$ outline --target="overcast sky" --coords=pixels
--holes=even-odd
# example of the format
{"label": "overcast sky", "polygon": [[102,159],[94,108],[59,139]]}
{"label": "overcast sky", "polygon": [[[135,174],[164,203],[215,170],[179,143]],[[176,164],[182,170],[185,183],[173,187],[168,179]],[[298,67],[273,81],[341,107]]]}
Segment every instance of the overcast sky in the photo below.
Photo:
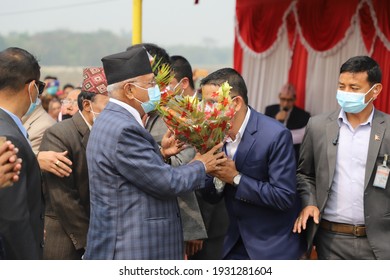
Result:
{"label": "overcast sky", "polygon": [[[103,28],[117,33],[132,31],[132,12],[133,0],[19,0],[0,0],[0,34],[4,35],[10,32],[27,32],[31,34],[38,32],[59,29],[67,29],[73,31],[96,31]],[[234,28],[235,0],[199,0],[199,4],[195,5],[193,0],[143,0],[143,42],[152,42],[166,46],[179,44],[194,45],[212,44],[219,47],[232,47],[234,38]]]}

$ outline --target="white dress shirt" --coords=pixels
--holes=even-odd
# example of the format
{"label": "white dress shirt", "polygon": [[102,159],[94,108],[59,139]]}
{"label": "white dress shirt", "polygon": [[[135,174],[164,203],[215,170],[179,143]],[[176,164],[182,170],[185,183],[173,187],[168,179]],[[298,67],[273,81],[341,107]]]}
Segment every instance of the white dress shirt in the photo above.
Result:
{"label": "white dress shirt", "polygon": [[143,127],[144,127],[144,125],[142,121],[141,117],[138,111],[129,105],[128,104],[116,99],[110,97],[109,102],[112,102],[124,108],[130,112],[135,118],[138,123]]}
{"label": "white dress shirt", "polygon": [[251,111],[249,107],[248,107],[245,118],[238,132],[235,137],[235,139],[234,141],[229,137],[226,138],[225,151],[226,155],[230,158],[234,160],[236,152],[242,137],[244,133],[249,120],[250,115]]}

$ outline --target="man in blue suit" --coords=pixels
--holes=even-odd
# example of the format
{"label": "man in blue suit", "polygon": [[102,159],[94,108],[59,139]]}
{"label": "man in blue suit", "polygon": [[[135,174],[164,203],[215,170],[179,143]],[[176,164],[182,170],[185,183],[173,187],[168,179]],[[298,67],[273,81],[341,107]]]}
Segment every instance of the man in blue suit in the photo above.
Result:
{"label": "man in blue suit", "polygon": [[279,122],[258,112],[248,106],[247,89],[244,81],[240,74],[231,68],[224,68],[212,73],[201,81],[203,99],[213,101],[213,94],[223,82],[228,81],[231,87],[231,95],[236,112],[233,120],[233,124],[224,147],[225,152],[229,159],[222,165],[222,169],[213,172],[214,176],[225,183],[225,187],[216,189],[214,185],[215,179],[209,176],[206,183],[207,188],[202,190],[205,198],[215,202],[224,197],[230,221],[224,243],[222,259],[299,259],[303,253],[304,247],[299,236],[291,232],[300,207],[296,189],[296,167],[291,132]]}
{"label": "man in blue suit", "polygon": [[218,145],[203,155],[197,154],[189,164],[174,168],[163,161],[180,150],[167,132],[159,148],[151,134],[145,129],[141,120],[144,115],[154,109],[159,100],[160,92],[155,82],[148,54],[144,48],[140,47],[105,57],[102,60],[107,79],[110,101],[94,124],[87,147],[87,157],[90,187],[90,222],[84,259],[184,259],[183,239],[180,212],[177,202],[177,195],[203,187],[207,173],[215,171],[226,159],[223,152],[215,153],[223,144]]}

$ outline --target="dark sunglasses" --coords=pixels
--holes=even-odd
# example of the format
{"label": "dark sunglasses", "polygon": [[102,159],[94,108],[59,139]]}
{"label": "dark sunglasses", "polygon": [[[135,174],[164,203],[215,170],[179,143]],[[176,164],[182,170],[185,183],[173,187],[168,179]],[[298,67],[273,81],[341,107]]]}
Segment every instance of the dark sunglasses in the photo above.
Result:
{"label": "dark sunglasses", "polygon": [[44,82],[37,80],[30,80],[25,83],[27,84],[31,82],[31,81],[35,81],[37,85],[38,89],[38,95],[41,95],[43,92],[45,88],[46,84]]}

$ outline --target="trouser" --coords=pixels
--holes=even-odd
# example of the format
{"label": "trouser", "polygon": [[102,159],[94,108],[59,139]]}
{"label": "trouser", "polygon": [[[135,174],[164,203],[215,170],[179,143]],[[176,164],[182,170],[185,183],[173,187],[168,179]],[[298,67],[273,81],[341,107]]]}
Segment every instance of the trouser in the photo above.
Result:
{"label": "trouser", "polygon": [[332,232],[321,228],[317,232],[315,241],[317,254],[318,254],[318,259],[323,260],[339,260],[343,259],[350,260],[372,260],[376,258],[368,241],[367,237],[357,237],[351,234],[345,234]]}

